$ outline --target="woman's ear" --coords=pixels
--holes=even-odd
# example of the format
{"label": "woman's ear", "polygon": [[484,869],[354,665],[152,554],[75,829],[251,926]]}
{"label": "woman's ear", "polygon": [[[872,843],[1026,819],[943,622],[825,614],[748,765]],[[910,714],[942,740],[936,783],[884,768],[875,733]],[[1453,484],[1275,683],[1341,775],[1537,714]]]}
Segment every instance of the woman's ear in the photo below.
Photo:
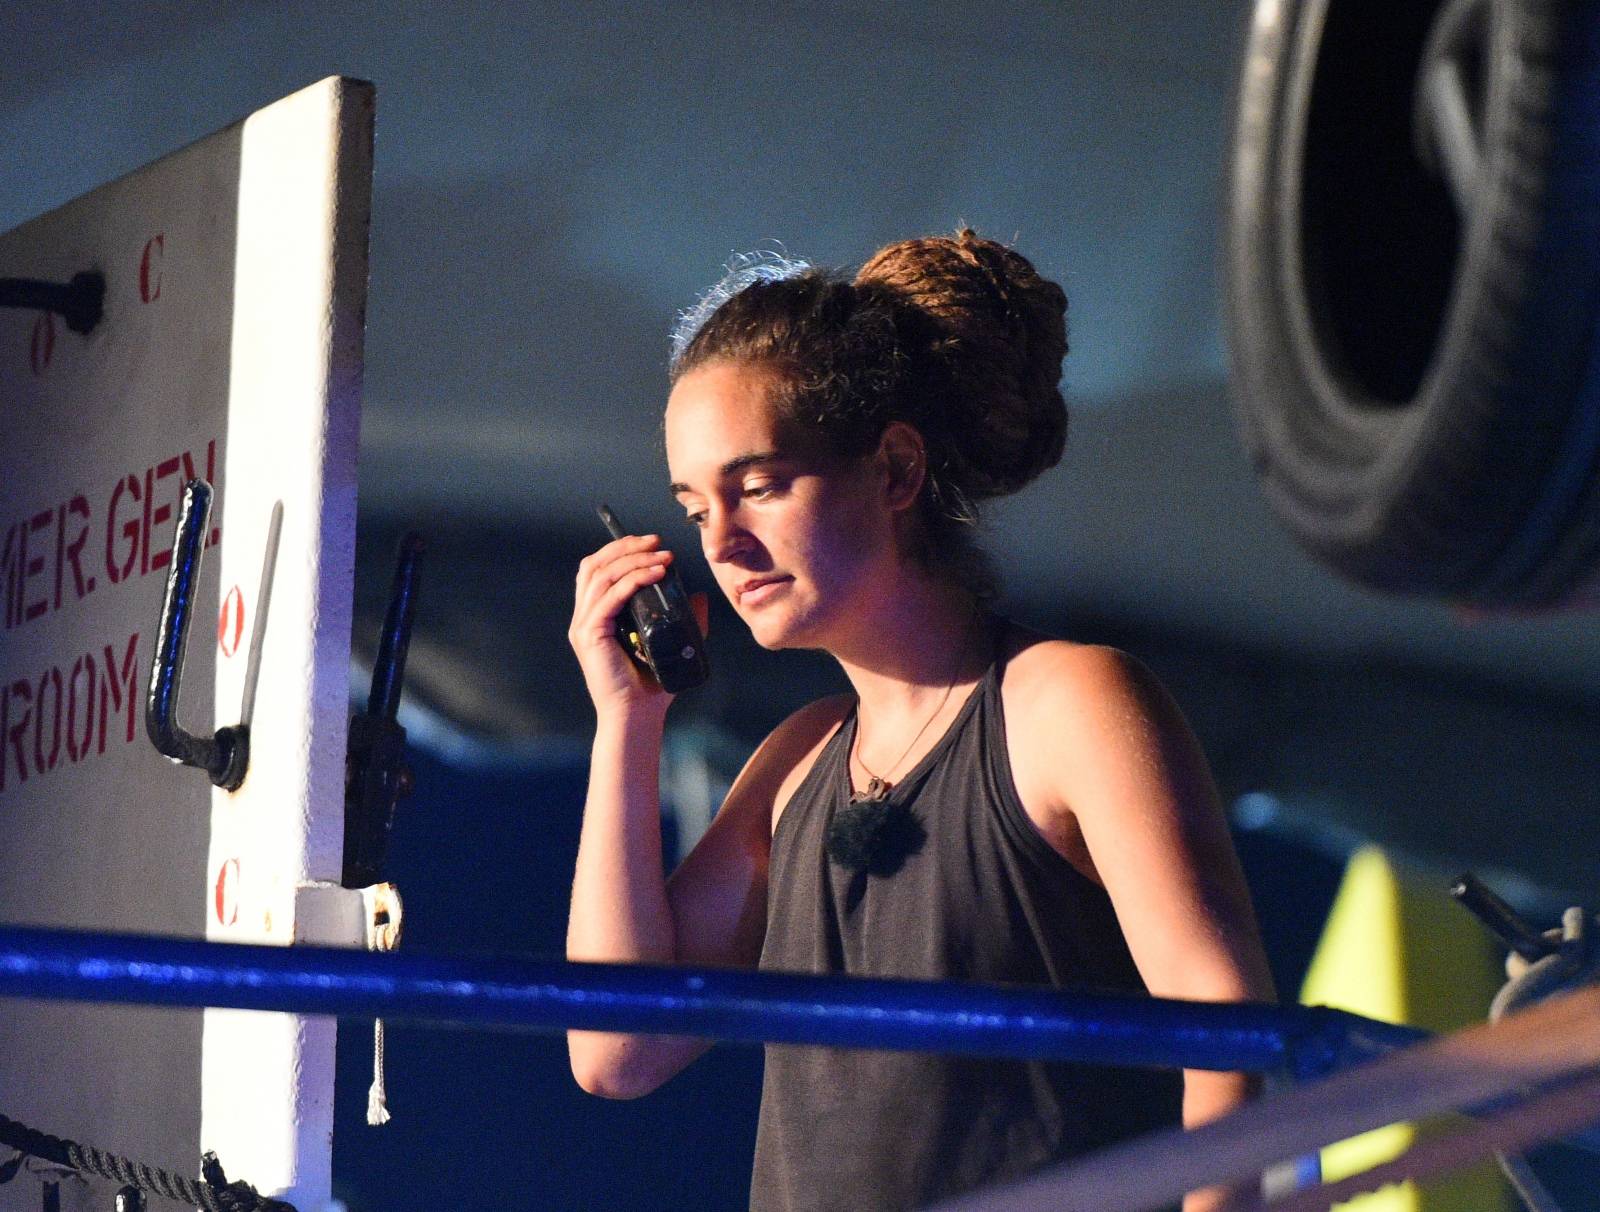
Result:
{"label": "woman's ear", "polygon": [[926,476],[926,451],[922,434],[913,426],[901,420],[888,424],[881,436],[875,460],[881,474],[890,508],[897,510],[909,507],[917,500]]}

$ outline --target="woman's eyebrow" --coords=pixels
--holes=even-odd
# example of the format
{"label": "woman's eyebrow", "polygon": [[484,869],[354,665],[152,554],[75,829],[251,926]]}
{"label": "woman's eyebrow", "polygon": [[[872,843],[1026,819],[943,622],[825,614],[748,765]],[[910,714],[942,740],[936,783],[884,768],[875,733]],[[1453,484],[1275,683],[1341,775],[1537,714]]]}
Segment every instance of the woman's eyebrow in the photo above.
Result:
{"label": "woman's eyebrow", "polygon": [[[777,450],[769,450],[743,454],[728,460],[718,468],[719,477],[728,477],[752,465],[783,460],[788,456]],[[681,482],[674,482],[669,485],[669,494],[674,496],[691,490],[688,484]]]}

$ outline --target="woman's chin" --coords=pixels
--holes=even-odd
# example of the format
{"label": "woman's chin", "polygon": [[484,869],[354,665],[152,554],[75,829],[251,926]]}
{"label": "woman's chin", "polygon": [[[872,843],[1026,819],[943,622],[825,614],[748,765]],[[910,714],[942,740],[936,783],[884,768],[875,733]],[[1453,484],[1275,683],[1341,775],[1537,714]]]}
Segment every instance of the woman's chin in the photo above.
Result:
{"label": "woman's chin", "polygon": [[777,650],[793,646],[788,629],[779,621],[763,616],[757,616],[746,620],[753,638],[759,646],[769,650]]}
{"label": "woman's chin", "polygon": [[797,618],[791,611],[767,607],[752,611],[744,616],[745,621],[758,645],[769,650],[775,650],[804,646],[803,631],[803,621]]}

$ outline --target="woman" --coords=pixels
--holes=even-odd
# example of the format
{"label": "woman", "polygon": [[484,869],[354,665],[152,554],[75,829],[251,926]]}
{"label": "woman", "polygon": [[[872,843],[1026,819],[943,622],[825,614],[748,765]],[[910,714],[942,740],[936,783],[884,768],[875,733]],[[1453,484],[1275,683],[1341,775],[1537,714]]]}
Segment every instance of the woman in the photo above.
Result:
{"label": "woman", "polygon": [[[667,697],[615,643],[613,623],[631,593],[658,580],[673,557],[653,534],[615,540],[581,562],[570,637],[598,715],[567,951],[572,960],[736,965],[800,971],[1104,987],[1199,1000],[1268,999],[1272,992],[1245,887],[1203,757],[1177,710],[1149,673],[1122,652],[1045,637],[991,616],[992,577],[971,536],[977,502],[1016,491],[1060,459],[1068,417],[1057,385],[1066,348],[1064,294],[1014,251],[968,232],[887,246],[851,280],[788,264],[760,263],[734,275],[680,323],[664,427],[672,492],[694,526],[717,583],[762,646],[823,649],[839,661],[855,692],[805,705],[776,728],[750,758],[705,836],[669,879],[663,880],[656,780]],[[909,1208],[1072,1156],[1176,1119],[1178,1090],[1167,1074],[851,1050],[769,1046],[751,1201],[755,1210]],[[655,1089],[708,1047],[700,1040],[571,1032],[574,1076],[589,1092],[627,1098]],[[1243,1075],[1187,1072],[1181,1117],[1190,1125],[1215,1117],[1249,1096]],[[1186,1212],[1226,1206],[1226,1191],[1192,1194]]]}

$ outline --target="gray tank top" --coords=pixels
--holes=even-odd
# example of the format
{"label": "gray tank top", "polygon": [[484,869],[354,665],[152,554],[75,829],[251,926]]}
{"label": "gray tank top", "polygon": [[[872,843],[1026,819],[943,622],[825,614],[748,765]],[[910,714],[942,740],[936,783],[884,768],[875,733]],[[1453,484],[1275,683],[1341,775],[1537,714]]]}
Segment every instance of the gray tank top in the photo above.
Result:
{"label": "gray tank top", "polygon": [[[893,874],[851,872],[828,857],[827,824],[850,797],[848,758],[857,719],[853,708],[783,811],[772,841],[763,970],[1027,984],[1144,992],[1106,894],[1051,848],[1034,828],[1016,794],[1007,753],[1000,693],[1003,662],[995,661],[938,744],[890,791],[890,801],[910,808],[916,836]],[[1181,1075],[1169,1072],[802,1046],[768,1045],[751,1194],[752,1212],[855,1212],[912,1209],[972,1188],[1004,1180],[1180,1120]]]}

